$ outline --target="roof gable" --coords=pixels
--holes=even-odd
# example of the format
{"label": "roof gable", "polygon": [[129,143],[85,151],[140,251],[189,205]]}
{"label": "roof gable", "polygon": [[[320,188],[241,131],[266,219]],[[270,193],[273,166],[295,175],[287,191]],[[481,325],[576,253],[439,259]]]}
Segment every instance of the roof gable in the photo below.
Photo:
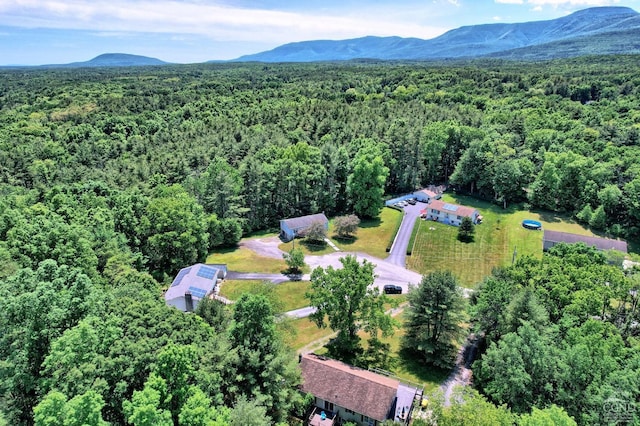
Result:
{"label": "roof gable", "polygon": [[336,360],[330,359],[313,354],[307,354],[302,357],[300,365],[303,381],[302,390],[310,393],[317,397],[358,413],[379,421],[386,420],[395,401],[397,391],[400,381],[349,365]]}
{"label": "roof gable", "polygon": [[328,224],[328,220],[324,213],[315,214],[293,218],[285,219],[281,221],[288,227],[293,230],[303,229],[308,227],[312,224],[316,222],[320,222],[324,225]]}

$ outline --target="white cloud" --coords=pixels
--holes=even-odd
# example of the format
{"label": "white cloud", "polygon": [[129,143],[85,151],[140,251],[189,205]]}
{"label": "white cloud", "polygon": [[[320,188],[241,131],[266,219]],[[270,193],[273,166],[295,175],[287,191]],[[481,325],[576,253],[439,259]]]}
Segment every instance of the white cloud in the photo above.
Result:
{"label": "white cloud", "polygon": [[218,40],[234,40],[268,42],[277,42],[327,38],[339,39],[367,35],[393,35],[429,38],[436,36],[450,29],[390,19],[388,15],[369,14],[365,11],[355,15],[344,14],[340,15],[303,13],[244,8],[223,5],[212,1],[144,0],[0,0],[0,25],[87,30],[99,32],[147,32],[203,35]]}
{"label": "white cloud", "polygon": [[620,0],[526,0],[530,4],[542,6],[544,5],[559,6],[607,6],[614,5],[620,3]]}
{"label": "white cloud", "polygon": [[498,16],[494,16],[492,19],[495,21],[502,21],[502,17]]}
{"label": "white cloud", "polygon": [[495,3],[504,4],[523,4],[524,2],[524,0],[495,0]]}

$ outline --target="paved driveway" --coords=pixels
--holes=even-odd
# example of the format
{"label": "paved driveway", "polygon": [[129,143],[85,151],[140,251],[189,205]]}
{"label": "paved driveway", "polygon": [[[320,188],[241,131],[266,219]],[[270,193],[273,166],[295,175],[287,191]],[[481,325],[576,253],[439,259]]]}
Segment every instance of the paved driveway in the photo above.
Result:
{"label": "paved driveway", "polygon": [[404,209],[404,213],[403,220],[391,249],[389,255],[385,260],[393,264],[404,267],[406,266],[406,253],[414,225],[416,220],[420,215],[420,211],[426,207],[425,203],[418,202],[416,205],[407,205]]}

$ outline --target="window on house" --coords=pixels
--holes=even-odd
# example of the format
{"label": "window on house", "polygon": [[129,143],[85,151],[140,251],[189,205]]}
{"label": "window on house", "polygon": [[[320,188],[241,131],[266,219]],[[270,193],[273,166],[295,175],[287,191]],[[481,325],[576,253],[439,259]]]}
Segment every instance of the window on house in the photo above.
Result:
{"label": "window on house", "polygon": [[457,219],[460,220],[463,218],[461,216],[457,216]]}
{"label": "window on house", "polygon": [[324,404],[325,411],[326,410],[333,412],[334,410],[334,404],[327,401],[325,401]]}

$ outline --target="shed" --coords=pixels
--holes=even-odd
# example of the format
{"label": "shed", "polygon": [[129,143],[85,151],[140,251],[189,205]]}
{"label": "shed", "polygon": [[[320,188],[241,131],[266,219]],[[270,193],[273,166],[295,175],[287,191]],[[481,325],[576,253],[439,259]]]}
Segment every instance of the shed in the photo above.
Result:
{"label": "shed", "polygon": [[202,264],[200,263],[181,269],[178,273],[164,296],[166,304],[177,308],[185,312],[191,312],[195,310],[200,300],[208,296],[215,288],[219,279],[223,279],[226,275],[227,271],[226,265],[216,264]]}
{"label": "shed", "polygon": [[434,191],[430,189],[424,188],[413,193],[413,197],[420,202],[429,203],[433,200],[438,200],[441,198],[442,194],[438,192]]}
{"label": "shed", "polygon": [[622,240],[618,240],[568,233],[556,231],[545,230],[543,240],[543,250],[546,251],[555,245],[561,243],[565,243],[569,244],[581,242],[589,246],[594,247],[599,250],[616,250],[627,254],[627,243]]}
{"label": "shed", "polygon": [[305,231],[314,223],[321,223],[327,231],[330,223],[324,213],[320,213],[318,214],[308,215],[294,218],[284,219],[280,221],[280,236],[283,241],[290,241],[297,237],[304,235]]}

